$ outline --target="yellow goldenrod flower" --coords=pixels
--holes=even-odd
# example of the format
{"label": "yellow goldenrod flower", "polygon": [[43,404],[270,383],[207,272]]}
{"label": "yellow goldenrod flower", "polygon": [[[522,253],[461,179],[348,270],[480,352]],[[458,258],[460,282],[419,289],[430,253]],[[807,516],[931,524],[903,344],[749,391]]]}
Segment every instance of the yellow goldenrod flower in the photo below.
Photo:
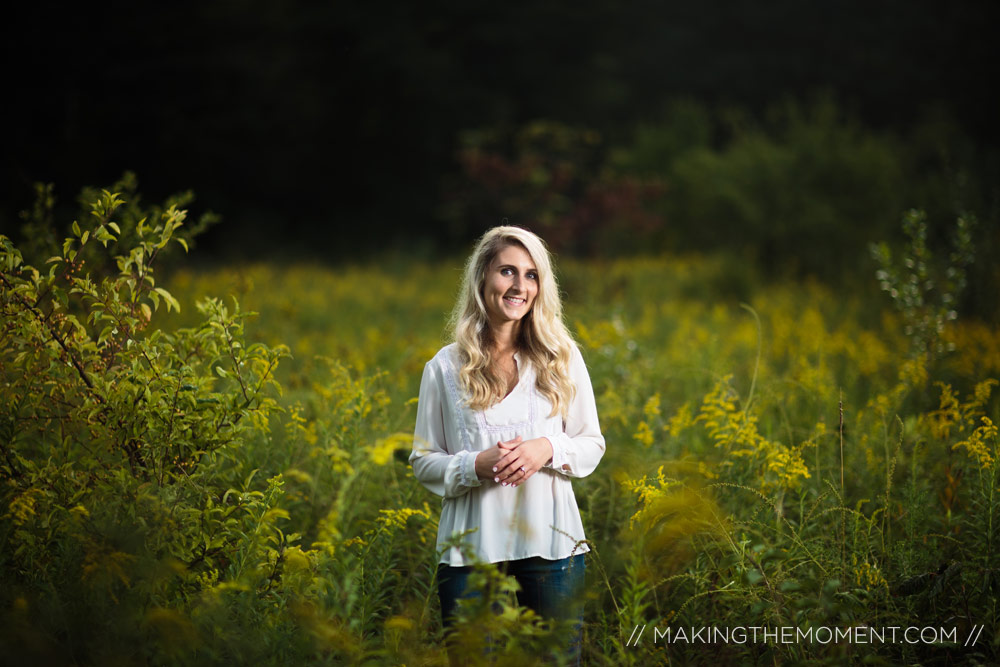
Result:
{"label": "yellow goldenrod flower", "polygon": [[965,448],[971,457],[975,459],[983,469],[991,468],[997,460],[997,439],[998,429],[988,417],[984,416],[981,419],[982,424],[974,431],[968,439],[959,442],[954,445],[952,449]]}

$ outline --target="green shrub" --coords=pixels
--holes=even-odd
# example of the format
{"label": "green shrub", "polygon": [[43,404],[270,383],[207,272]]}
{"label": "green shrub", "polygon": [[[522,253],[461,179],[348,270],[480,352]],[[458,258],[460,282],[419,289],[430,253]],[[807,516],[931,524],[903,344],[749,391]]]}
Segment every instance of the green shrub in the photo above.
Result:
{"label": "green shrub", "polygon": [[[233,654],[251,658],[255,650],[249,630],[281,606],[271,594],[281,576],[284,550],[298,539],[278,529],[283,479],[256,480],[242,462],[245,443],[267,432],[269,418],[278,410],[273,373],[288,348],[245,343],[245,313],[212,298],[200,301],[201,325],[171,333],[148,328],[154,311],[180,307],[172,295],[155,283],[154,261],[173,244],[187,245],[178,232],[187,214],[174,203],[146,210],[124,201],[118,193],[88,191],[83,194],[84,213],[52,256],[32,266],[8,238],[0,236],[0,365],[3,438],[0,444],[0,606],[9,616],[0,637],[0,651],[27,660],[73,663],[158,662],[197,650],[208,641],[203,657],[217,655],[218,646],[241,647]],[[229,594],[247,598],[238,615],[212,606]],[[36,230],[52,222],[35,216],[28,221]],[[51,239],[35,236],[34,251],[41,251]],[[48,216],[45,200],[34,213]],[[51,189],[41,188],[40,194],[51,201]]]}
{"label": "green shrub", "polygon": [[900,148],[892,138],[874,133],[845,118],[829,98],[807,107],[789,102],[774,109],[763,122],[755,122],[736,111],[722,118],[693,103],[677,104],[667,110],[664,121],[640,125],[630,146],[617,152],[615,162],[622,171],[661,178],[666,185],[654,207],[663,217],[662,242],[674,250],[727,250],[741,253],[773,275],[790,269],[799,274],[840,277],[868,243],[881,238],[903,206],[902,189],[904,170]]}

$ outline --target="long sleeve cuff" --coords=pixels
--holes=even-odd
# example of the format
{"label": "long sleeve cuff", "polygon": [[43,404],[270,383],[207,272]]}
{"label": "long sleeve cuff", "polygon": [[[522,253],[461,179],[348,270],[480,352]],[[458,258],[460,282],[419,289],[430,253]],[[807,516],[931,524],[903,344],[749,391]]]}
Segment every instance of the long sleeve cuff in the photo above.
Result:
{"label": "long sleeve cuff", "polygon": [[460,485],[471,487],[476,487],[481,485],[481,481],[476,473],[475,464],[477,453],[466,450],[463,450],[456,455],[459,457],[458,464]]}
{"label": "long sleeve cuff", "polygon": [[560,437],[556,436],[546,436],[552,448],[552,458],[545,466],[558,471],[563,470],[563,466],[568,463],[565,449]]}
{"label": "long sleeve cuff", "polygon": [[596,467],[603,455],[605,448],[604,439],[599,433],[595,436],[579,436],[575,438],[563,433],[547,437],[552,446],[553,452],[553,457],[548,467],[567,476],[576,477],[583,477],[589,475]]}

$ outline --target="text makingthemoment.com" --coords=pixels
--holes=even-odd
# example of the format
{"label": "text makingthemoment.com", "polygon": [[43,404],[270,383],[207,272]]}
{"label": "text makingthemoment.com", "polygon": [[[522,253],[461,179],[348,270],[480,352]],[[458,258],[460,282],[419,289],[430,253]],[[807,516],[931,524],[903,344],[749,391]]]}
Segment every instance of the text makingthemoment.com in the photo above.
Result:
{"label": "text makingthemoment.com", "polygon": [[960,635],[956,627],[949,628],[930,626],[886,626],[882,627],[864,626],[836,627],[823,626],[803,628],[792,626],[740,626],[734,627],[702,626],[698,627],[670,626],[659,627],[636,623],[625,646],[638,646],[643,640],[658,644],[743,644],[754,643],[777,644],[812,643],[890,644],[897,643],[920,644],[941,644],[974,646],[983,630],[984,625],[973,625],[967,634]]}

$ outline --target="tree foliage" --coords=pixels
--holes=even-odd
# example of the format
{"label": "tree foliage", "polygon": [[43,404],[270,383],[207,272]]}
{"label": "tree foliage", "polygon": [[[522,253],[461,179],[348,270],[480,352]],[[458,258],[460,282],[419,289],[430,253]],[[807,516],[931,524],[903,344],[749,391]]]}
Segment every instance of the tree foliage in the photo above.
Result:
{"label": "tree foliage", "polygon": [[[153,654],[170,655],[197,634],[176,606],[221,583],[261,600],[280,577],[285,547],[296,540],[275,526],[282,513],[274,507],[283,483],[280,477],[257,482],[243,471],[240,453],[248,441],[268,431],[269,419],[277,410],[275,368],[290,353],[286,347],[247,343],[243,328],[249,314],[211,297],[198,303],[202,324],[170,333],[149,326],[158,309],[178,310],[178,301],[154,280],[157,260],[176,246],[188,248],[188,234],[181,230],[188,214],[174,200],[161,207],[143,207],[118,192],[88,190],[80,197],[84,211],[53,255],[33,266],[9,238],[0,236],[0,350],[2,421],[0,427],[0,608],[12,610],[9,629],[0,636],[0,650],[55,662],[98,662],[115,657],[107,653],[146,645]],[[42,187],[42,200],[26,218],[33,229],[51,228],[50,189]],[[51,238],[34,234],[33,252],[45,248]]]}

